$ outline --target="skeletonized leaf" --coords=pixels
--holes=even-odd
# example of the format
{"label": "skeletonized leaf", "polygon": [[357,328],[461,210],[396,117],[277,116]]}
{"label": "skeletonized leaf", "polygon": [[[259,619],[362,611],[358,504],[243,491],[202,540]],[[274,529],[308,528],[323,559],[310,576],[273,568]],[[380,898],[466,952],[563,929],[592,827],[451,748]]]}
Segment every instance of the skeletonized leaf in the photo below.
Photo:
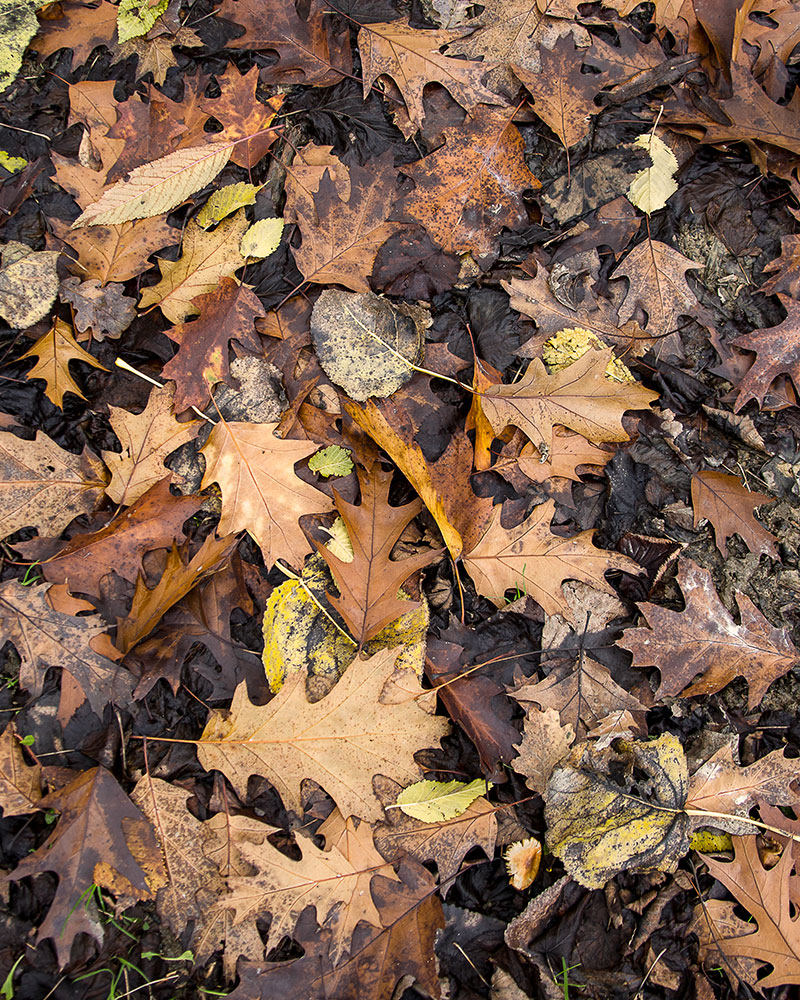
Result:
{"label": "skeletonized leaf", "polygon": [[126,180],[121,180],[105,191],[98,201],[88,206],[73,224],[72,228],[91,225],[116,225],[127,221],[155,216],[170,211],[216,177],[229,160],[233,149],[233,143],[228,142],[181,149],[132,170]]}
{"label": "skeletonized leaf", "polygon": [[417,782],[404,789],[398,796],[396,804],[404,813],[423,822],[434,823],[452,819],[462,814],[476,799],[487,791],[487,783],[481,778],[468,783],[456,781],[442,782],[425,780]]}

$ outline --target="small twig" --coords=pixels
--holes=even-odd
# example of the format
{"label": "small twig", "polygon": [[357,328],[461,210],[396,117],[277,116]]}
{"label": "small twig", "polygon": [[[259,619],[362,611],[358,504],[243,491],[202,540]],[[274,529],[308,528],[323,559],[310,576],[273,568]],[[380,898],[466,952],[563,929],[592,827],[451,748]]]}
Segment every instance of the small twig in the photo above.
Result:
{"label": "small twig", "polygon": [[[136,369],[121,358],[119,356],[115,361],[115,365],[123,370],[140,378],[159,388],[164,388],[165,384]],[[210,418],[196,407],[192,405],[191,408],[200,418],[212,425],[216,426],[216,421]]]}

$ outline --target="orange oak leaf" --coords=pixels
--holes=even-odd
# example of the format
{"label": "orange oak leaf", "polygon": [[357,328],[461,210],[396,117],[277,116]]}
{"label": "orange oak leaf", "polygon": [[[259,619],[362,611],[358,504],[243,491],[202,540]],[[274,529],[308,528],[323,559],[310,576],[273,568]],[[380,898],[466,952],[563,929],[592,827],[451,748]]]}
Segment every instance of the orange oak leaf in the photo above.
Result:
{"label": "orange oak leaf", "polygon": [[30,46],[43,58],[61,49],[68,49],[71,55],[68,71],[77,62],[84,65],[95,48],[101,45],[111,48],[116,39],[118,8],[107,0],[101,0],[100,4],[93,7],[75,2],[69,2],[62,5],[63,16],[57,19],[43,21],[40,31]]}
{"label": "orange oak leaf", "polygon": [[501,103],[495,94],[483,86],[482,81],[488,67],[477,61],[455,59],[442,53],[439,49],[465,34],[464,29],[424,31],[410,27],[407,23],[397,21],[386,23],[376,23],[363,26],[358,32],[358,45],[362,61],[363,89],[365,99],[377,79],[382,76],[391,78],[400,90],[411,122],[421,127],[424,116],[422,99],[424,87],[430,83],[439,83],[446,88],[457,102],[470,111],[480,103],[487,104]]}
{"label": "orange oak leaf", "polygon": [[396,197],[397,172],[392,166],[392,155],[388,153],[370,163],[369,169],[353,163],[349,171],[349,196],[343,200],[339,187],[327,169],[319,179],[318,186],[310,191],[295,184],[290,188],[291,198],[287,199],[286,218],[296,220],[302,234],[302,244],[294,253],[298,268],[306,280],[319,284],[337,283],[358,292],[370,292],[369,279],[378,249],[401,224],[387,221]]}
{"label": "orange oak leaf", "polygon": [[181,423],[175,419],[173,406],[174,386],[169,385],[151,390],[147,405],[139,415],[124,408],[109,405],[109,420],[122,446],[122,452],[103,451],[102,456],[113,477],[105,490],[112,501],[122,505],[130,505],[155,484],[163,479],[168,471],[164,465],[164,459],[182,445],[196,436],[200,421],[192,420]]}
{"label": "orange oak leaf", "polygon": [[222,771],[240,795],[245,795],[250,774],[260,774],[274,785],[288,809],[301,810],[300,790],[303,779],[310,779],[325,787],[345,817],[354,815],[372,822],[382,819],[384,810],[372,787],[373,774],[383,774],[405,786],[419,779],[419,769],[412,756],[417,748],[436,744],[449,730],[445,719],[429,715],[415,697],[423,692],[414,675],[404,680],[404,698],[380,699],[395,669],[396,651],[384,650],[367,660],[356,658],[325,698],[310,704],[305,693],[306,671],[291,673],[275,697],[265,706],[252,705],[243,682],[237,689],[229,712],[212,711],[196,750],[202,767]]}
{"label": "orange oak leaf", "polygon": [[464,564],[480,593],[500,604],[507,589],[515,587],[537,601],[548,615],[559,613],[571,622],[575,620],[561,588],[565,580],[580,580],[600,590],[613,592],[603,576],[607,570],[616,569],[636,573],[638,566],[627,557],[595,547],[592,541],[594,531],[588,530],[570,538],[553,534],[549,527],[556,507],[553,500],[538,505],[530,516],[517,527],[509,529],[502,528],[499,514],[495,514],[492,524],[475,549],[464,557]]}
{"label": "orange oak leaf", "polygon": [[51,329],[40,337],[30,349],[21,356],[22,359],[36,358],[37,362],[27,374],[27,378],[42,379],[46,382],[45,394],[57,406],[63,409],[63,400],[65,392],[70,392],[82,399],[86,399],[72,376],[69,367],[70,362],[80,361],[104,371],[109,371],[75,341],[72,328],[56,316]]}
{"label": "orange oak leaf", "polygon": [[347,503],[334,488],[335,503],[348,531],[353,550],[352,560],[348,562],[342,560],[323,544],[315,542],[318,551],[328,564],[340,595],[328,594],[330,602],[343,619],[359,649],[388,624],[419,605],[398,597],[398,592],[405,581],[414,573],[440,556],[440,550],[425,550],[405,559],[391,560],[391,552],[405,527],[422,509],[422,501],[416,500],[399,507],[390,507],[388,501],[392,473],[382,470],[376,462],[368,472],[361,466],[356,466],[361,492],[361,504]]}
{"label": "orange oak leaf", "polygon": [[164,366],[161,376],[176,383],[174,407],[179,413],[193,406],[201,407],[207,404],[213,386],[230,378],[228,351],[229,342],[235,339],[247,350],[260,355],[262,348],[261,342],[255,330],[255,320],[264,318],[266,314],[258,298],[246,285],[242,285],[229,277],[223,277],[213,290],[197,296],[193,303],[200,311],[199,319],[179,324],[166,331],[167,336],[180,344],[177,355]]}
{"label": "orange oak leaf", "polygon": [[612,458],[611,454],[592,445],[583,435],[573,433],[562,427],[555,427],[550,450],[546,456],[530,445],[526,446],[516,461],[519,468],[531,481],[541,483],[553,478],[569,479],[579,481],[578,469],[585,470],[589,467],[602,467]]}
{"label": "orange oak leaf", "polygon": [[791,378],[796,387],[800,386],[800,339],[797,334],[800,317],[800,301],[779,292],[778,297],[787,312],[786,320],[774,327],[757,329],[736,339],[732,343],[742,349],[756,354],[756,360],[739,383],[735,409],[737,413],[751,400],[755,400],[763,408],[765,397],[775,379],[784,374]]}
{"label": "orange oak leaf", "polygon": [[79,773],[66,787],[43,797],[40,806],[60,812],[58,823],[50,836],[35,853],[24,859],[10,875],[14,880],[48,871],[58,873],[58,887],[45,919],[39,928],[38,941],[52,938],[61,967],[68,963],[74,938],[83,931],[102,943],[102,927],[83,901],[88,887],[96,885],[112,893],[120,910],[155,897],[156,891],[166,883],[166,874],[159,846],[150,824],[128,798],[109,771],[101,766]]}
{"label": "orange oak leaf", "polygon": [[173,542],[162,574],[157,584],[153,588],[148,587],[142,574],[138,576],[131,609],[127,617],[118,619],[115,646],[125,654],[142,639],[150,633],[168,610],[191,591],[200,582],[220,569],[230,555],[238,540],[233,536],[217,538],[211,533],[192,558],[188,558],[188,542],[180,548]]}
{"label": "orange oak leaf", "polygon": [[605,369],[612,357],[611,349],[588,351],[580,358],[562,370],[549,375],[540,359],[533,358],[521,380],[509,385],[488,386],[482,398],[483,411],[497,433],[507,426],[518,426],[542,453],[549,455],[555,425],[566,426],[594,443],[629,440],[622,424],[622,416],[627,410],[646,409],[659,395],[636,383],[618,382],[606,377]]}
{"label": "orange oak leaf", "polygon": [[206,113],[217,119],[224,127],[226,139],[235,140],[253,136],[236,145],[231,155],[231,162],[246,169],[252,168],[261,160],[275,140],[278,133],[272,129],[266,131],[281,108],[285,95],[279,94],[270,97],[266,104],[256,99],[256,91],[259,80],[260,67],[254,66],[243,76],[231,62],[224,74],[217,77],[217,82],[221,90],[220,96],[212,99],[206,97],[198,106]]}
{"label": "orange oak leaf", "polygon": [[640,608],[651,627],[627,630],[619,644],[633,653],[635,667],[657,666],[661,675],[661,683],[655,697],[692,697],[718,692],[736,677],[744,677],[748,682],[750,711],[759,704],[773,681],[787,673],[799,658],[785,628],[773,627],[748,597],[738,592],[736,597],[742,620],[737,624],[718,597],[710,573],[688,559],[679,561],[678,582],[683,593],[686,606],[684,612],[676,612],[651,603],[640,604]]}
{"label": "orange oak leaf", "polygon": [[759,554],[766,553],[777,559],[775,536],[761,525],[753,516],[754,509],[759,506],[775,502],[775,498],[746,489],[737,477],[718,472],[708,471],[692,475],[691,490],[695,529],[706,518],[713,524],[716,543],[723,556],[727,556],[727,539],[736,532],[752,552]]}
{"label": "orange oak leaf", "polygon": [[509,112],[480,107],[464,126],[444,129],[445,145],[420,161],[405,169],[415,181],[416,189],[406,196],[395,214],[396,218],[422,223],[434,241],[446,250],[458,253],[472,252],[482,258],[496,251],[497,238],[504,227],[515,231],[528,223],[528,215],[521,195],[527,189],[537,189],[542,186],[525,164],[523,142]]}
{"label": "orange oak leaf", "polygon": [[166,215],[109,226],[94,226],[88,229],[73,230],[68,224],[58,219],[49,220],[54,235],[76,251],[81,275],[104,284],[108,282],[124,282],[153,267],[148,258],[156,251],[176,243],[180,238],[180,231],[166,224]]}
{"label": "orange oak leaf", "polygon": [[297,477],[294,471],[295,464],[318,449],[314,442],[282,439],[275,436],[276,423],[261,424],[221,421],[213,429],[202,451],[207,462],[202,486],[217,482],[222,492],[222,513],[218,531],[225,534],[247,530],[261,548],[266,564],[270,566],[280,557],[299,567],[311,547],[298,523],[298,518],[305,514],[328,512],[333,506],[329,498]]}
{"label": "orange oak leaf", "polygon": [[734,860],[726,862],[705,856],[704,860],[712,876],[722,883],[734,897],[754,918],[758,928],[754,934],[749,930],[737,936],[730,936],[721,928],[713,935],[716,947],[726,956],[732,959],[743,957],[754,959],[762,965],[772,965],[770,973],[757,981],[760,988],[800,983],[800,919],[790,901],[790,879],[795,860],[789,848],[784,850],[778,863],[770,869],[765,868],[759,856],[756,837],[733,837]]}

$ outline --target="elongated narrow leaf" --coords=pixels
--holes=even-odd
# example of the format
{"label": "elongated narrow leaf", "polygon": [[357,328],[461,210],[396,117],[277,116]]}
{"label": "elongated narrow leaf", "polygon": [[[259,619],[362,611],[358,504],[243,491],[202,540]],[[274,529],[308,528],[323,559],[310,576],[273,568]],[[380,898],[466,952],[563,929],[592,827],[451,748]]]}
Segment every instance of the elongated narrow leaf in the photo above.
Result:
{"label": "elongated narrow leaf", "polygon": [[170,211],[217,176],[231,156],[234,144],[227,142],[182,149],[132,170],[126,180],[120,180],[106,191],[98,201],[88,206],[73,224],[72,228],[91,225],[116,225],[127,221],[151,217]]}
{"label": "elongated narrow leaf", "polygon": [[419,781],[405,788],[398,796],[396,805],[406,814],[420,821],[431,823],[447,821],[460,815],[467,810],[474,800],[484,794],[491,785],[482,779],[477,779],[469,783],[454,781],[449,782]]}

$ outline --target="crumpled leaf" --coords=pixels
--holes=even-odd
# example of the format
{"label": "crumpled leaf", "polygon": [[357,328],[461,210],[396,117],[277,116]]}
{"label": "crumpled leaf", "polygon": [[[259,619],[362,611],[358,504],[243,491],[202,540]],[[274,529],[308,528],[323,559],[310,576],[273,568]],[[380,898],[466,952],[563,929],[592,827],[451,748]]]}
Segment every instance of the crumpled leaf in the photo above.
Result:
{"label": "crumpled leaf", "polygon": [[230,159],[233,146],[231,141],[181,149],[132,170],[127,177],[106,190],[98,201],[88,206],[72,224],[73,228],[92,225],[115,225],[128,221],[155,216],[170,211],[214,179]]}
{"label": "crumpled leaf", "polygon": [[102,342],[106,337],[117,338],[131,325],[136,316],[136,301],[123,293],[124,286],[119,282],[111,282],[104,285],[96,278],[83,281],[76,277],[69,277],[60,284],[60,298],[73,306],[75,327],[80,332],[91,331],[91,336]]}
{"label": "crumpled leaf", "polygon": [[336,289],[325,289],[314,304],[311,319],[311,334],[320,365],[332,381],[343,388],[352,399],[363,402],[371,396],[387,397],[412,378],[414,366],[421,362],[424,346],[424,330],[430,322],[430,313],[425,307],[403,303],[397,305],[371,292],[351,293]]}
{"label": "crumpled leaf", "polygon": [[491,785],[481,778],[468,783],[457,781],[444,782],[424,780],[415,783],[403,789],[397,797],[396,806],[407,815],[426,823],[442,822],[462,815],[477,798],[487,792]]}
{"label": "crumpled leaf", "polygon": [[56,316],[52,327],[47,333],[43,334],[29,350],[22,355],[20,359],[37,358],[37,362],[27,374],[27,378],[42,379],[46,382],[45,394],[58,408],[63,408],[63,397],[66,392],[70,392],[82,399],[86,398],[73,378],[69,368],[70,362],[81,361],[103,371],[109,371],[78,344],[72,335],[72,328]]}
{"label": "crumpled leaf", "polygon": [[679,188],[674,176],[678,169],[678,162],[673,152],[659,136],[653,133],[645,133],[636,139],[633,145],[647,150],[653,164],[637,173],[628,190],[627,197],[634,205],[648,215],[665,207],[668,200]]}
{"label": "crumpled leaf", "polygon": [[[555,768],[544,794],[548,848],[563,861],[569,874],[587,888],[598,889],[620,872],[673,872],[690,846],[690,820],[682,811],[688,790],[688,770],[680,742],[672,733],[665,733],[653,742],[624,741],[617,752],[611,749],[596,751],[584,744],[575,747],[568,764]],[[634,778],[634,767],[647,776],[641,779]],[[624,785],[619,780],[619,767],[624,768]]]}
{"label": "crumpled leaf", "polygon": [[59,253],[52,251],[34,251],[23,243],[11,241],[0,248],[0,315],[12,328],[23,329],[33,325],[49,314],[58,292],[59,281],[56,269]]}
{"label": "crumpled leaf", "polygon": [[403,699],[385,698],[387,684],[395,669],[396,652],[385,650],[367,660],[356,659],[327,696],[317,703],[308,703],[305,692],[305,676],[300,672],[290,675],[278,694],[265,706],[255,706],[249,700],[244,683],[238,686],[229,712],[212,711],[197,748],[201,766],[222,771],[240,795],[245,795],[250,774],[262,775],[273,784],[288,809],[301,810],[300,786],[304,778],[318,782],[334,799],[344,816],[355,815],[372,822],[383,818],[383,807],[372,789],[372,778],[377,772],[407,785],[420,777],[412,756],[420,746],[433,745],[448,732],[448,721],[428,714],[415,698],[423,689],[408,671],[404,676]]}

